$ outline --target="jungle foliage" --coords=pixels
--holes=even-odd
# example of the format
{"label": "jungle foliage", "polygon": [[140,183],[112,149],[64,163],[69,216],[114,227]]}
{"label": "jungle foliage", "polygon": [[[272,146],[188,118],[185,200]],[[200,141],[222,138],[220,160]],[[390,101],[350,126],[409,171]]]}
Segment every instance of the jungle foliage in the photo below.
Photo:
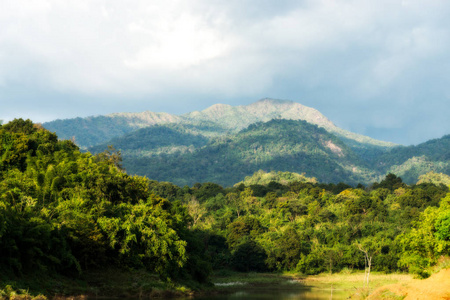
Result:
{"label": "jungle foliage", "polygon": [[111,149],[94,156],[89,153],[81,153],[76,145],[69,141],[58,141],[57,136],[27,120],[18,119],[0,127],[0,266],[3,276],[19,276],[31,273],[57,273],[76,276],[86,270],[111,266],[127,268],[143,268],[159,274],[163,279],[174,278],[183,275],[190,276],[198,264],[191,254],[187,241],[194,238],[187,228],[190,218],[185,209],[151,193],[148,178],[127,175],[121,168],[121,155]]}
{"label": "jungle foliage", "polygon": [[[359,185],[355,188],[343,183],[325,184],[301,175],[301,180],[285,180],[297,177],[283,172],[271,177],[278,181],[263,182],[256,178],[267,178],[262,172],[232,187],[225,188],[216,183],[208,182],[181,187],[168,182],[163,182],[126,174],[123,169],[120,153],[111,148],[96,155],[81,152],[72,141],[59,141],[56,135],[27,120],[17,119],[0,127],[0,268],[4,277],[38,274],[62,274],[75,277],[87,270],[101,269],[107,266],[129,269],[142,269],[158,274],[164,280],[192,279],[207,283],[210,270],[231,269],[239,271],[295,271],[307,274],[339,271],[343,269],[365,269],[365,255],[370,256],[374,270],[387,271],[411,271],[425,276],[426,268],[436,263],[440,257],[450,255],[450,199],[448,186],[430,182],[408,185],[394,174],[389,174],[381,181],[367,186]],[[256,131],[250,130],[242,133],[249,143]],[[321,129],[314,127],[318,136],[327,137]],[[302,130],[304,124],[299,124],[298,135]],[[199,161],[198,168],[204,168]]]}
{"label": "jungle foliage", "polygon": [[[343,183],[335,184],[316,183],[313,179],[283,183],[272,181],[267,184],[238,184],[233,187],[224,189],[213,183],[195,184],[191,189],[187,186],[182,188],[170,183],[153,181],[149,188],[154,192],[186,207],[194,221],[190,228],[200,234],[205,245],[205,255],[214,269],[230,268],[239,271],[294,271],[306,274],[316,274],[322,272],[337,272],[345,269],[360,270],[365,268],[365,256],[371,260],[372,270],[387,272],[405,271],[427,276],[428,269],[441,258],[450,255],[450,202],[449,187],[442,184],[424,183],[408,185],[394,174],[389,174],[382,180],[366,187],[359,185],[356,189]],[[260,171],[254,174],[255,180],[264,176],[264,172]],[[253,181],[248,177],[247,182]]]}

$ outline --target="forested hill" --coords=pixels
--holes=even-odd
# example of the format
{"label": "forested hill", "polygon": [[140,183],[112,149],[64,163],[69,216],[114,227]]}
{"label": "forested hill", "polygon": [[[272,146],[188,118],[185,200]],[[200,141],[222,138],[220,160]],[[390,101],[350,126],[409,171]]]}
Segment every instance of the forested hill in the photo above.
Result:
{"label": "forested hill", "polygon": [[62,120],[56,120],[42,124],[47,129],[58,134],[61,139],[74,140],[79,147],[83,148],[99,144],[107,141],[111,139],[133,131],[137,129],[163,123],[172,123],[178,117],[167,114],[161,114],[149,112],[145,112],[141,114],[114,114],[106,116],[95,116],[84,118],[78,118]]}
{"label": "forested hill", "polygon": [[192,133],[192,129],[177,125],[171,124],[166,125],[157,125],[140,129],[132,132],[120,137],[114,138],[106,143],[89,148],[89,152],[98,153],[103,152],[110,144],[116,148],[121,150],[123,155],[128,158],[132,157],[146,157],[164,154],[169,154],[177,152],[193,151],[196,149],[206,145],[211,140],[200,134]]}
{"label": "forested hill", "polygon": [[[305,174],[310,177],[314,177],[323,182],[345,182],[355,185],[359,183],[368,184],[381,179],[389,172],[399,175],[408,183],[418,182],[419,176],[432,171],[450,174],[449,162],[450,150],[448,136],[416,146],[394,148],[389,151],[372,148],[372,156],[368,158],[361,154],[361,149],[349,146],[335,135],[317,126],[304,121],[276,119],[265,123],[256,123],[237,133],[216,137],[206,136],[201,133],[211,128],[204,125],[179,125],[175,124],[157,125],[132,132],[103,144],[89,148],[91,152],[100,153],[112,145],[122,152],[125,168],[129,174],[144,175],[152,179],[167,181],[180,185],[191,185],[197,182],[213,182],[228,186],[259,170],[272,171],[287,171]],[[366,147],[366,153],[371,151]]]}
{"label": "forested hill", "polygon": [[373,168],[383,173],[392,172],[402,177],[407,182],[415,182],[419,176],[431,171],[450,175],[450,134],[438,139],[434,139],[418,145],[417,146],[399,147],[394,148],[376,158],[373,162]]}
{"label": "forested hill", "polygon": [[[181,185],[209,181],[225,185],[230,185],[260,169],[267,171],[291,171],[315,177],[322,181],[357,183],[369,184],[390,172],[399,175],[408,183],[416,182],[419,176],[431,171],[450,174],[450,152],[448,136],[416,146],[405,147],[375,140],[340,129],[318,111],[295,102],[269,99],[263,99],[250,105],[233,107],[229,105],[217,104],[203,110],[176,116],[165,113],[120,113],[104,116],[55,121],[43,124],[51,131],[55,131],[62,139],[71,139],[84,150],[100,153],[110,145],[122,151],[125,169],[131,174],[147,175],[149,178],[173,182]],[[315,134],[318,129],[332,141],[328,146],[324,144],[323,137]],[[311,126],[302,125],[304,132],[298,133],[295,128],[295,122],[304,122]],[[268,122],[267,137],[264,132],[257,133],[262,127],[261,122]],[[331,150],[342,151],[341,156]],[[249,133],[255,130],[254,137]]]}
{"label": "forested hill", "polygon": [[[306,176],[314,177],[323,182],[335,182],[344,181],[354,184],[372,182],[377,179],[376,174],[366,168],[365,163],[346,145],[339,139],[322,128],[304,121],[282,120],[273,120],[268,122],[254,124],[234,135],[213,139],[206,145],[200,148],[183,146],[174,141],[170,149],[179,149],[172,152],[164,151],[164,147],[153,150],[153,140],[157,137],[145,134],[151,129],[142,129],[134,134],[130,134],[123,138],[115,140],[115,146],[122,151],[124,167],[131,174],[144,175],[153,179],[172,182],[179,185],[191,185],[197,182],[213,182],[227,186],[231,185],[261,169],[278,171],[305,172]],[[173,129],[165,128],[169,134],[167,140],[172,140]],[[136,152],[135,143],[149,144],[142,147]],[[155,127],[152,131],[155,135],[163,127]],[[163,135],[157,139],[164,139]],[[194,136],[196,140],[200,139]]]}
{"label": "forested hill", "polygon": [[214,105],[202,111],[197,111],[178,116],[165,113],[144,112],[140,113],[116,113],[111,115],[61,120],[57,120],[43,124],[44,128],[57,133],[60,138],[67,139],[75,139],[76,144],[83,148],[89,147],[104,143],[112,139],[141,128],[157,125],[177,124],[187,126],[195,126],[199,133],[208,136],[219,136],[231,133],[236,133],[254,123],[259,122],[265,122],[275,119],[303,120],[324,128],[328,131],[342,137],[347,141],[360,147],[370,146],[385,147],[391,147],[395,144],[375,140],[364,136],[349,132],[337,127],[317,110],[291,101],[268,99],[263,99],[252,104],[243,106],[233,106],[221,104]]}

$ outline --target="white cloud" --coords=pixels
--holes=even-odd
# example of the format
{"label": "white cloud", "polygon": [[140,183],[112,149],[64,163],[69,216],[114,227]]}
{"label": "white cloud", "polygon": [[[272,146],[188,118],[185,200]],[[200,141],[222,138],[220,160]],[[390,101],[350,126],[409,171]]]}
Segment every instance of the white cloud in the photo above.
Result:
{"label": "white cloud", "polygon": [[[212,1],[202,0],[129,1],[109,0],[4,0],[0,4],[0,86],[12,96],[11,89],[20,87],[32,91],[72,95],[93,99],[97,97],[117,102],[139,102],[143,99],[194,98],[211,99],[205,106],[216,102],[215,98],[256,98],[268,96],[305,100],[305,104],[321,109],[334,102],[350,107],[363,102],[365,106],[389,104],[395,102],[400,106],[407,102],[416,104],[424,101],[422,95],[432,88],[437,91],[435,102],[447,100],[450,93],[448,86],[450,39],[448,14],[450,6],[447,1],[439,0],[425,3],[418,0],[354,0],[340,1],[318,0],[295,1],[245,0]],[[366,120],[368,128],[380,119],[374,114]],[[440,77],[430,85],[429,81],[432,76]],[[406,115],[403,125],[410,120]],[[22,98],[14,96],[19,103]],[[413,89],[406,94],[404,89]],[[324,96],[324,91],[333,96]]]}

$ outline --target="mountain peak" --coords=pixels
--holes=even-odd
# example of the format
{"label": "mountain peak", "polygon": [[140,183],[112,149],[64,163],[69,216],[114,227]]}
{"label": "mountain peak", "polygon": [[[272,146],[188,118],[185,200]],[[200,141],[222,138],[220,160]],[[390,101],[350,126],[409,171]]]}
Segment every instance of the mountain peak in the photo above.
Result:
{"label": "mountain peak", "polygon": [[[268,98],[264,98],[248,105],[234,106],[226,104],[215,104],[201,111],[195,111],[178,116],[165,113],[157,113],[149,111],[138,113],[119,113],[89,118],[45,123],[44,127],[53,131],[58,131],[60,137],[68,139],[75,136],[80,146],[91,146],[140,128],[152,126],[158,124],[191,124],[208,123],[222,129],[221,134],[237,132],[256,122],[265,122],[275,119],[302,120],[314,124],[340,136],[354,143],[369,144],[386,147],[394,146],[394,144],[379,141],[360,135],[352,133],[337,127],[333,123],[317,110],[293,101]],[[91,133],[86,134],[87,128]]]}
{"label": "mountain peak", "polygon": [[253,103],[254,104],[263,103],[280,104],[290,104],[294,103],[294,102],[290,100],[286,100],[278,99],[269,98],[265,97],[267,98],[263,98]]}
{"label": "mountain peak", "polygon": [[229,110],[229,109],[233,107],[231,105],[218,103],[219,104],[215,104],[209,107],[202,111],[205,112],[221,112]]}

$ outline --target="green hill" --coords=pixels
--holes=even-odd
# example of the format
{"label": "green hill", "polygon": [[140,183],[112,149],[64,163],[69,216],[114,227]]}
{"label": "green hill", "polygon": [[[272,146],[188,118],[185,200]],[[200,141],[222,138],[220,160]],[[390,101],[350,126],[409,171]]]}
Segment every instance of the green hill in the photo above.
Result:
{"label": "green hill", "polygon": [[143,175],[159,181],[170,181],[178,185],[191,185],[197,182],[212,182],[229,186],[235,183],[259,170],[272,171],[304,172],[307,177],[315,177],[322,182],[338,182],[346,180],[351,183],[368,182],[376,179],[376,174],[367,169],[363,161],[347,146],[339,139],[322,128],[304,121],[282,120],[273,120],[266,123],[258,123],[251,125],[237,134],[214,139],[205,146],[192,152],[182,151],[144,157],[126,149],[122,149],[124,158],[124,166],[128,173]]}
{"label": "green hill", "polygon": [[416,146],[400,147],[394,148],[378,157],[373,164],[373,168],[382,173],[391,172],[401,176],[405,182],[410,183],[416,182],[418,180],[419,176],[429,172],[435,172],[439,173],[450,174],[450,135],[447,135],[439,139],[434,139],[418,145]]}
{"label": "green hill", "polygon": [[[61,282],[68,279],[79,280],[84,272],[91,271],[101,273],[107,266],[113,270],[140,270],[160,275],[161,280],[180,278],[201,260],[190,259],[192,246],[190,234],[186,229],[189,221],[184,213],[177,211],[168,200],[156,196],[148,190],[150,182],[145,178],[126,175],[118,166],[116,153],[103,153],[95,156],[80,152],[75,144],[67,140],[59,141],[57,136],[28,120],[16,119],[0,127],[0,240],[1,298],[32,299],[28,296],[15,296],[16,280],[25,279],[41,290],[46,290],[48,279],[59,278],[57,289],[47,294],[61,293]],[[4,292],[4,282],[11,284],[8,294]]]}
{"label": "green hill", "polygon": [[[192,112],[178,116],[165,113],[144,112],[140,113],[120,113],[103,116],[65,120],[58,120],[43,124],[44,127],[57,133],[60,138],[74,140],[81,149],[101,152],[112,144],[123,153],[124,163],[128,172],[148,176],[156,179],[174,182],[181,185],[202,181],[215,181],[222,184],[230,185],[261,169],[265,171],[286,171],[302,173],[315,177],[321,181],[359,183],[369,184],[390,172],[402,177],[406,183],[415,183],[420,176],[428,172],[438,172],[450,175],[450,151],[450,135],[415,146],[404,147],[385,142],[379,141],[338,128],[319,111],[291,101],[268,99],[263,99],[249,105],[235,106],[216,104],[204,110]],[[275,127],[262,131],[261,122],[267,122]],[[297,132],[293,124],[302,124],[304,132]],[[325,141],[331,141],[328,145]]]}
{"label": "green hill", "polygon": [[133,114],[121,113],[104,116],[95,116],[84,118],[78,118],[62,120],[57,120],[50,122],[44,123],[43,126],[50,131],[56,133],[62,139],[73,139],[80,148],[84,149],[107,142],[113,138],[121,136],[141,128],[147,127],[158,124],[176,122],[179,118],[170,114],[162,113],[145,112],[138,114]]}
{"label": "green hill", "polygon": [[120,137],[112,139],[107,143],[88,148],[90,152],[97,153],[104,151],[109,145],[114,145],[115,148],[120,149],[123,154],[129,155],[146,157],[147,156],[163,154],[163,153],[168,154],[179,151],[183,152],[188,151],[192,152],[195,149],[205,145],[209,142],[209,139],[202,135],[193,133],[191,133],[196,131],[191,128],[186,128],[182,126],[169,124],[165,126],[161,125],[157,125],[137,130]]}

